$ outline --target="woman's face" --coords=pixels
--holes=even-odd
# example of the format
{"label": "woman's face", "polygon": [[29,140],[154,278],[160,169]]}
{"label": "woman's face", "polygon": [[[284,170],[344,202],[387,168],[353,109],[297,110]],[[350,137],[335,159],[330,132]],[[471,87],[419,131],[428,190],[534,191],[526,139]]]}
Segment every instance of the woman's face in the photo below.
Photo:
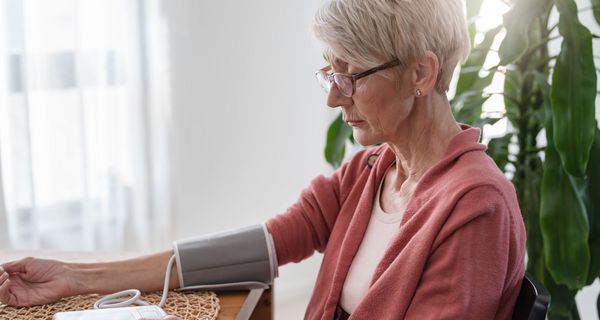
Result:
{"label": "woman's face", "polygon": [[[399,76],[397,72],[392,69],[387,69],[357,80],[355,84],[355,91],[352,97],[344,97],[334,83],[330,89],[327,100],[327,105],[333,108],[338,107],[342,109],[344,121],[352,127],[355,140],[362,145],[370,145],[392,141],[398,137],[412,110],[414,99],[414,91],[410,84],[410,76],[406,71]],[[355,74],[366,70],[357,68],[341,60],[333,58],[330,63],[334,72]]]}

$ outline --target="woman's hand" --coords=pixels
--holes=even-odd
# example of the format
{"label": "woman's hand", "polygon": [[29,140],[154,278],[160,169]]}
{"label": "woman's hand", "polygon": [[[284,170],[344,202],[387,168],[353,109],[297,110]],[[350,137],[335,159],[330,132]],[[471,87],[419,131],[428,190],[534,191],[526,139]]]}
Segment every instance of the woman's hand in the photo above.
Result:
{"label": "woman's hand", "polygon": [[40,259],[34,258],[25,258],[20,260],[0,265],[0,302],[8,305],[17,306],[27,306],[47,304],[58,300],[63,297],[69,296],[74,294],[72,284],[68,273],[68,269],[65,263],[53,260]]}

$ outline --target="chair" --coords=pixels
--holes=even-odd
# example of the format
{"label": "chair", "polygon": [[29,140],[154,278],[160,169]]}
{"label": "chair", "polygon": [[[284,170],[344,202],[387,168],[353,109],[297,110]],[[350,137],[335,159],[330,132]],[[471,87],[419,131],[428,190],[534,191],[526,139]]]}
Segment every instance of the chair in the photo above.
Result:
{"label": "chair", "polygon": [[526,273],[522,283],[520,292],[515,305],[512,320],[545,320],[550,300],[550,295],[546,288],[528,273]]}

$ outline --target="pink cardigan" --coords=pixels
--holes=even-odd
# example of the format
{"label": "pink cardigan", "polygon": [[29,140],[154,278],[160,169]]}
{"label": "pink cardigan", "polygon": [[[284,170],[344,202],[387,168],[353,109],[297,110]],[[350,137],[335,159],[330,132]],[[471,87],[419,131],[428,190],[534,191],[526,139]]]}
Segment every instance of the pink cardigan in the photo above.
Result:
{"label": "pink cardigan", "polygon": [[[442,160],[427,171],[418,184],[407,206],[398,232],[375,270],[368,292],[349,319],[510,319],[524,273],[525,231],[514,188],[484,151],[486,147],[479,143],[480,130],[463,125],[463,131],[453,138]],[[298,262],[312,255],[315,250],[325,253],[312,296],[304,319],[332,319],[346,275],[361,242],[368,223],[376,190],[386,170],[396,158],[385,144],[377,148],[361,151],[330,177],[318,176],[302,193],[299,200],[285,212],[268,221],[267,228],[273,237],[279,264]]]}

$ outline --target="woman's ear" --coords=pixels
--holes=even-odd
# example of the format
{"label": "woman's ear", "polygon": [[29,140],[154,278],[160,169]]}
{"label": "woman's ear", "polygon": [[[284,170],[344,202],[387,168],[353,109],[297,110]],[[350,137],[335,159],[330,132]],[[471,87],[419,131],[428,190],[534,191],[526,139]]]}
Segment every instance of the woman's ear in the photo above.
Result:
{"label": "woman's ear", "polygon": [[436,84],[439,72],[439,61],[437,55],[430,51],[426,51],[424,55],[416,62],[415,68],[413,73],[413,77],[414,93],[417,97],[426,95],[435,89]]}

